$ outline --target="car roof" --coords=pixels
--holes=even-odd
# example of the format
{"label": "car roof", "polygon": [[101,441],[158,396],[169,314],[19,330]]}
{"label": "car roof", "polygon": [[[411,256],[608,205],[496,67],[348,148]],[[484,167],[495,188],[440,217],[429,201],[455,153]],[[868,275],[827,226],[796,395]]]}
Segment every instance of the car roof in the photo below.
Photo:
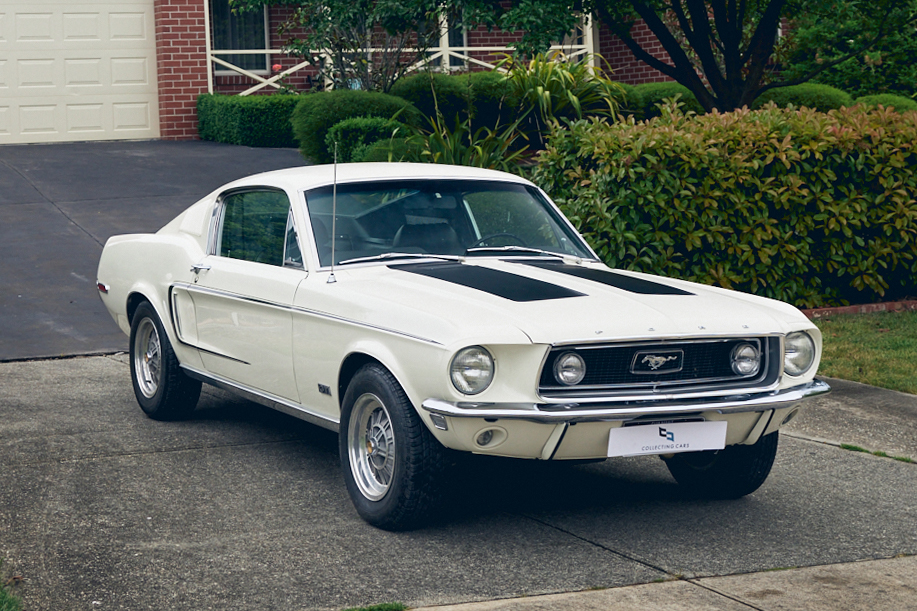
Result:
{"label": "car roof", "polygon": [[238,180],[221,187],[219,191],[243,187],[266,186],[280,187],[290,191],[306,190],[332,184],[336,178],[338,184],[382,180],[413,179],[452,179],[509,181],[523,184],[532,185],[529,181],[508,173],[472,167],[437,164],[403,163],[349,163],[333,165],[304,166],[256,174]]}

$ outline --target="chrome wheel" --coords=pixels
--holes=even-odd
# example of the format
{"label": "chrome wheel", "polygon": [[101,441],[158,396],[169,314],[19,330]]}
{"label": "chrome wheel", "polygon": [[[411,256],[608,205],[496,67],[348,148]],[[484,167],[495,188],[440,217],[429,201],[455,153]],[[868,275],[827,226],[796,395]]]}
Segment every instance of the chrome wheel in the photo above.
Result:
{"label": "chrome wheel", "polygon": [[159,335],[156,326],[150,318],[144,318],[139,324],[135,335],[133,349],[134,369],[138,388],[146,398],[153,398],[160,386],[162,367],[162,353]]}
{"label": "chrome wheel", "polygon": [[354,404],[347,435],[349,460],[355,482],[361,493],[369,500],[378,501],[386,495],[393,481],[395,468],[396,447],[390,414],[382,402],[375,394],[367,393],[360,396]]}

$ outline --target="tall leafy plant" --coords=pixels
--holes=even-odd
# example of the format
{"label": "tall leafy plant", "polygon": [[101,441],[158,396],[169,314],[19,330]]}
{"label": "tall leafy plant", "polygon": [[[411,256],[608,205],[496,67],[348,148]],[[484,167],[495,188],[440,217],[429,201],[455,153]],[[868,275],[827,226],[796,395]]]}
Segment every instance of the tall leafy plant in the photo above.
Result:
{"label": "tall leafy plant", "polygon": [[545,134],[549,132],[552,124],[567,119],[573,120],[591,116],[614,116],[625,94],[624,89],[618,84],[605,77],[602,73],[591,65],[591,59],[586,57],[574,62],[567,62],[562,54],[551,55],[539,54],[527,62],[507,56],[501,63],[501,67],[508,68],[507,79],[511,83],[515,97],[520,100],[522,106],[532,108],[533,136],[543,148]]}

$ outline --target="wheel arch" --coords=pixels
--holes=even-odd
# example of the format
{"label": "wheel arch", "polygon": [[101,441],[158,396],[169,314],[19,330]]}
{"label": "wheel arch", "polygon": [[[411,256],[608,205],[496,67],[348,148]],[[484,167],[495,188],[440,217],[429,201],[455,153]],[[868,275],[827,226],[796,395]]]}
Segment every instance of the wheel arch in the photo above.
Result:
{"label": "wheel arch", "polygon": [[339,410],[343,408],[343,399],[347,389],[351,381],[357,372],[366,364],[374,363],[384,368],[397,378],[392,370],[377,358],[366,353],[362,352],[352,352],[345,357],[339,369],[337,394]]}

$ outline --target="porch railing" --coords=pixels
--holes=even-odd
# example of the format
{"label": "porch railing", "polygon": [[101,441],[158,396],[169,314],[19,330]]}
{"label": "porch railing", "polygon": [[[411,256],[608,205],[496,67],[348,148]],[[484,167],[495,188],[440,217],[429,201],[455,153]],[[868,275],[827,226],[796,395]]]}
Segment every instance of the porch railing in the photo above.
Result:
{"label": "porch railing", "polygon": [[[257,83],[237,95],[246,96],[268,87],[279,89],[283,86],[278,81],[311,65],[307,60],[269,76],[263,76],[228,61],[219,56],[260,55],[289,57],[288,53],[280,49],[225,50],[221,49],[212,49],[212,40],[209,26],[206,31],[208,93],[214,93],[215,84],[214,63],[227,70],[251,79]],[[443,23],[441,27],[440,45],[426,49],[428,56],[409,67],[409,72],[419,69],[438,61],[442,69],[449,70],[461,69],[471,64],[495,70],[495,65],[472,56],[472,54],[489,53],[510,53],[513,49],[508,46],[456,46],[450,44],[448,25]],[[591,19],[588,15],[581,26],[562,44],[552,46],[551,50],[563,53],[568,60],[586,55],[595,57],[597,40]],[[210,24],[209,1],[204,1],[206,23]],[[451,65],[453,58],[460,60],[462,65],[458,67]],[[371,54],[377,49],[362,49],[364,53]],[[316,50],[315,54],[321,56],[326,54]]]}

